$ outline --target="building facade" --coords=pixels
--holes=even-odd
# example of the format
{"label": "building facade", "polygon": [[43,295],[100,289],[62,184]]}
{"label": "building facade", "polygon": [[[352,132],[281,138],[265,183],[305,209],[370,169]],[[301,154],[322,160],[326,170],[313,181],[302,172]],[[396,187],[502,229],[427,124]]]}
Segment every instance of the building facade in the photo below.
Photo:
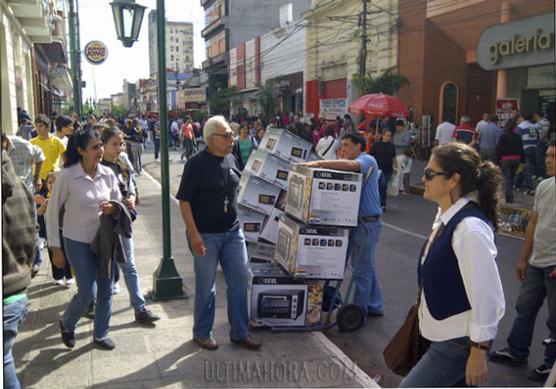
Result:
{"label": "building facade", "polygon": [[67,52],[65,18],[67,17],[67,0],[31,0],[26,2],[8,1],[0,1],[0,23],[1,121],[2,129],[8,133],[16,133],[18,126],[18,107],[33,118],[38,113],[44,113],[50,116],[54,112],[60,112],[62,104],[72,87],[67,68]]}
{"label": "building facade", "polygon": [[202,63],[202,69],[206,74],[203,78],[207,80],[207,97],[211,95],[214,90],[228,85],[228,50],[237,47],[241,44],[263,34],[280,25],[280,18],[292,20],[296,19],[309,8],[310,4],[309,0],[199,0],[205,11],[205,27],[201,33],[205,41],[207,59]]}
{"label": "building facade", "polygon": [[[166,21],[165,27],[166,49],[166,66],[168,70],[180,73],[187,73],[193,70],[194,57],[193,44],[193,24],[189,22],[184,22]],[[148,15],[149,51],[149,63],[151,76],[155,75],[158,71],[157,30],[157,15],[156,10],[151,10]]]}
{"label": "building facade", "polygon": [[504,114],[505,104],[509,107],[517,106],[523,112],[538,111],[554,123],[554,105],[556,98],[556,85],[554,55],[554,0],[540,0],[533,2],[525,0],[469,0],[454,2],[447,0],[399,0],[400,29],[399,50],[399,71],[411,81],[409,85],[400,90],[399,96],[409,105],[413,106],[417,115],[431,115],[434,123],[438,123],[444,115],[455,121],[465,113],[476,123],[484,112]]}
{"label": "building facade", "polygon": [[[324,0],[313,0],[311,9],[304,14],[307,21],[307,39],[306,48],[307,56],[305,90],[305,109],[307,113],[320,116],[332,120],[336,116],[347,112],[347,105],[359,95],[353,83],[353,75],[359,72],[359,60],[362,30],[360,21],[363,9],[362,0],[347,0],[339,2]],[[366,73],[376,77],[388,69],[397,67],[398,57],[398,0],[373,0],[369,5],[367,16],[367,40]]]}

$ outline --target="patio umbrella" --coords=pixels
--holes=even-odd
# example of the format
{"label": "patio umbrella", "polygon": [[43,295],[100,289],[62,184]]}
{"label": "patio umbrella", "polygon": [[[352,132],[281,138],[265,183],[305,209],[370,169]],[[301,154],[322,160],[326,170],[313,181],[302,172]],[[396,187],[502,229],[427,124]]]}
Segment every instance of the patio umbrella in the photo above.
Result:
{"label": "patio umbrella", "polygon": [[[390,116],[396,118],[402,117],[406,118],[409,116],[409,112],[403,102],[397,98],[392,96],[380,93],[375,94],[370,94],[362,96],[357,99],[349,105],[348,110],[351,113],[355,115],[361,115],[359,114],[378,116],[376,117]],[[375,136],[378,129],[378,120],[376,120],[377,126],[375,132]]]}
{"label": "patio umbrella", "polygon": [[362,113],[368,115],[381,116],[386,116],[386,115],[397,118],[403,117],[407,119],[409,113],[404,103],[397,98],[386,94],[379,93],[377,94],[372,94],[361,96],[349,105],[348,111],[353,114],[358,115]]}

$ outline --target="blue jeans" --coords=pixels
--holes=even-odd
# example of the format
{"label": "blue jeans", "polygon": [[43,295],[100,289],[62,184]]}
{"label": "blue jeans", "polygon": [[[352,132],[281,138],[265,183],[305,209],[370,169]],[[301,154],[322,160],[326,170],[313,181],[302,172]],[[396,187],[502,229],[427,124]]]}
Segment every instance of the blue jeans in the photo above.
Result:
{"label": "blue jeans", "polygon": [[[556,279],[549,278],[549,274],[554,270],[554,266],[543,268],[539,268],[528,264],[526,271],[525,278],[522,283],[516,304],[517,316],[507,340],[509,350],[516,358],[527,358],[529,355],[529,350],[532,340],[536,317],[543,304],[546,296],[548,302],[548,307],[549,315],[546,323],[549,329],[551,338],[556,339]],[[556,344],[552,343],[545,348],[544,362],[549,366],[553,364],[556,359]]]}
{"label": "blue jeans", "polygon": [[15,302],[3,306],[3,360],[4,388],[9,389],[20,389],[20,384],[16,374],[15,364],[12,352],[16,337],[21,327],[22,323],[28,312],[28,300],[26,296],[25,297]]}
{"label": "blue jeans", "polygon": [[504,180],[504,184],[505,198],[506,202],[513,202],[514,198],[513,193],[513,187],[515,179],[515,173],[520,164],[521,160],[504,160],[500,162],[502,173]]}
{"label": "blue jeans", "polygon": [[215,314],[215,308],[217,263],[220,263],[227,283],[227,308],[228,320],[231,326],[230,335],[231,340],[241,340],[248,336],[248,278],[249,274],[248,261],[244,235],[242,229],[221,233],[201,233],[206,249],[206,255],[202,257],[194,254],[195,286],[194,321],[193,334],[196,339],[205,339],[211,337]]}
{"label": "blue jeans", "polygon": [[525,188],[530,189],[534,189],[532,177],[535,172],[537,168],[537,149],[538,148],[534,147],[524,149],[525,159],[525,167],[522,173],[519,174],[518,178],[518,182],[517,187],[522,187],[525,183]]}
{"label": "blue jeans", "polygon": [[429,348],[418,363],[400,383],[400,387],[458,387],[465,386],[465,375],[466,365],[470,350],[470,341],[468,337],[462,337],[440,342],[432,342]]}
{"label": "blue jeans", "polygon": [[392,176],[392,172],[384,172],[383,170],[381,176],[380,174],[379,183],[379,188],[380,202],[382,207],[386,207],[387,193],[388,183],[390,179]]}
{"label": "blue jeans", "polygon": [[63,315],[62,324],[65,330],[70,331],[74,331],[79,320],[90,304],[96,299],[93,336],[97,339],[102,339],[108,336],[111,313],[112,297],[112,286],[115,269],[115,261],[112,261],[111,279],[99,279],[99,259],[90,249],[90,244],[82,242],[74,241],[64,237],[65,248],[65,252],[75,274],[78,291],[71,299]]}
{"label": "blue jeans", "polygon": [[[36,243],[36,251],[34,260],[33,265],[38,265],[36,266],[40,267],[43,261],[43,255],[40,242],[40,236],[38,230],[35,235]],[[38,222],[38,219],[37,208],[33,205],[34,211],[35,224],[39,223]]]}
{"label": "blue jeans", "polygon": [[381,229],[382,224],[380,220],[369,222],[359,222],[356,228],[350,230],[350,245],[349,249],[353,271],[353,280],[355,288],[354,303],[359,304],[364,310],[366,318],[368,312],[379,313],[383,312],[383,303],[378,279],[375,266],[376,258],[376,246]]}
{"label": "blue jeans", "polygon": [[141,287],[134,258],[134,247],[132,238],[129,239],[123,238],[123,247],[126,253],[127,259],[125,263],[118,263],[123,273],[125,283],[129,293],[131,306],[137,311],[141,311],[145,306],[145,300],[141,290]]}

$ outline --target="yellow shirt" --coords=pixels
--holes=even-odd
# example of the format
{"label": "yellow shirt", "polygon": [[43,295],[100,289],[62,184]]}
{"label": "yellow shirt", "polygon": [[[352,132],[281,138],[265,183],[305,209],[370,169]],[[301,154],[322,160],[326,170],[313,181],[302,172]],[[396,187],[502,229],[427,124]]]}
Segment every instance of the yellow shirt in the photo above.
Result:
{"label": "yellow shirt", "polygon": [[40,176],[42,180],[46,180],[48,173],[56,169],[60,166],[61,158],[66,149],[64,145],[60,139],[50,134],[48,140],[43,140],[36,137],[30,140],[31,143],[41,148],[43,152],[46,157],[46,161],[43,161],[41,169]]}

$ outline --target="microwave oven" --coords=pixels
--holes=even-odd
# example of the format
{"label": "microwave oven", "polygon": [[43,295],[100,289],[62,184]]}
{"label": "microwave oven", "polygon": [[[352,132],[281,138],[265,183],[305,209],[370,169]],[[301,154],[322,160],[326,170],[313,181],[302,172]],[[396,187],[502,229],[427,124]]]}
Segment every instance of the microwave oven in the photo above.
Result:
{"label": "microwave oven", "polygon": [[258,295],[257,306],[258,318],[276,318],[296,320],[304,311],[305,290],[293,289],[287,290],[283,290],[275,290],[262,292]]}

